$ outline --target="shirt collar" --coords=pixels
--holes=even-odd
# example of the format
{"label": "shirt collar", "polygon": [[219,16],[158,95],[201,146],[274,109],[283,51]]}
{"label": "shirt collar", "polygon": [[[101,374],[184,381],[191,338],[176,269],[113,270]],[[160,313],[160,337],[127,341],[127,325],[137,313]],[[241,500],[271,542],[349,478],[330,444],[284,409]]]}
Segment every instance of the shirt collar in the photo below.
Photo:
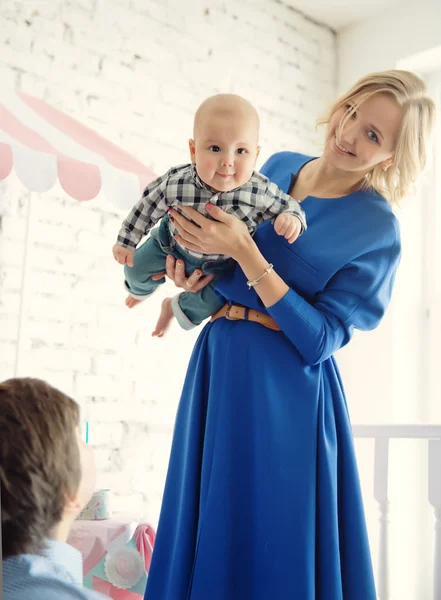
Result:
{"label": "shirt collar", "polygon": [[72,577],[77,585],[82,586],[83,578],[83,563],[81,553],[75,548],[67,543],[51,540],[47,540],[42,555],[50,561],[51,563],[64,568]]}
{"label": "shirt collar", "polygon": [[200,178],[197,172],[196,167],[193,163],[191,166],[192,174],[195,184],[198,188],[202,188],[207,190],[211,192],[213,192],[212,188],[204,183]]}

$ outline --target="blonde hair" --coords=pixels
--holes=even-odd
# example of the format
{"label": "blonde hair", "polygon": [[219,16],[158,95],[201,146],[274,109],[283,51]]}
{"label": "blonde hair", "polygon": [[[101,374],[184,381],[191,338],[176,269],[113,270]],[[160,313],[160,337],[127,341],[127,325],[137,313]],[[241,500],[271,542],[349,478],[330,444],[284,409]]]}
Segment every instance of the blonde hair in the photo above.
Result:
{"label": "blonde hair", "polygon": [[318,124],[327,124],[335,112],[350,103],[352,105],[340,124],[341,129],[354,111],[371,96],[378,93],[386,93],[392,95],[402,109],[402,121],[393,157],[393,164],[385,170],[378,164],[366,175],[362,189],[374,188],[388,200],[392,203],[398,203],[410,190],[427,164],[431,137],[435,121],[435,105],[433,101],[427,94],[425,83],[414,73],[402,70],[388,70],[367,75],[361,79],[345,94],[338,98],[331,108],[326,118],[318,120]]}

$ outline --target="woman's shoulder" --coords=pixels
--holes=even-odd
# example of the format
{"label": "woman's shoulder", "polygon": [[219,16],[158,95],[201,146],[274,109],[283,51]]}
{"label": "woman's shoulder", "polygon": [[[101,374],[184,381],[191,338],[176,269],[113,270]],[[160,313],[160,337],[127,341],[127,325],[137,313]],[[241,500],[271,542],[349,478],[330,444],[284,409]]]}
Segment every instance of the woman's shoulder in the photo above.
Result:
{"label": "woman's shoulder", "polygon": [[362,201],[360,204],[364,209],[367,214],[371,214],[373,218],[380,218],[385,223],[387,223],[389,228],[399,229],[399,222],[392,205],[386,198],[373,188],[371,188],[364,190],[360,190],[354,194],[361,196]]}
{"label": "woman's shoulder", "polygon": [[305,163],[314,158],[314,157],[290,151],[281,151],[272,155],[268,158],[260,169],[260,173],[272,181],[274,181],[283,191],[287,192],[290,186],[292,177],[296,174]]}
{"label": "woman's shoulder", "polygon": [[352,196],[350,204],[346,204],[347,210],[347,216],[351,221],[353,230],[356,234],[355,238],[359,241],[361,245],[366,244],[370,249],[374,248],[393,249],[394,251],[399,251],[401,244],[400,224],[391,204],[377,191],[368,189],[355,192]]}

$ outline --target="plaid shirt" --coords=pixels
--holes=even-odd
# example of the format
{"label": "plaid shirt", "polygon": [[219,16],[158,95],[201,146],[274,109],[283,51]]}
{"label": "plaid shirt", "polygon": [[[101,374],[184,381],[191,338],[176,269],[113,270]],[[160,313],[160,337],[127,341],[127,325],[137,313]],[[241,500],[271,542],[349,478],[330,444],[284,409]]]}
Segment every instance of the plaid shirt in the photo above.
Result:
{"label": "plaid shirt", "polygon": [[[294,214],[302,223],[302,232],[307,229],[305,215],[298,202],[263,175],[257,172],[243,186],[227,192],[217,192],[201,181],[194,165],[190,164],[172,168],[164,175],[152,182],[145,188],[142,198],[133,208],[123,223],[118,235],[117,242],[121,246],[134,249],[155,224],[164,216],[171,207],[179,211],[179,206],[190,206],[209,218],[205,205],[209,202],[218,206],[228,213],[233,214],[246,224],[251,236],[262,221],[273,219],[282,213]],[[208,260],[218,260],[226,258],[223,254],[208,255],[184,249],[189,254],[197,258]],[[170,221],[169,227],[171,236],[177,235],[177,230]]]}

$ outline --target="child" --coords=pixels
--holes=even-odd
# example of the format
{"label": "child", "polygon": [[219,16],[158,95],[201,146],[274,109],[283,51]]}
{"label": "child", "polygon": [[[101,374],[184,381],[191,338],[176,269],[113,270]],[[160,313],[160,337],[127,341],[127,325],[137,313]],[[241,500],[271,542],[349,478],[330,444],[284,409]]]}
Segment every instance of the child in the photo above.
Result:
{"label": "child", "polygon": [[[123,224],[113,249],[114,258],[125,267],[125,285],[130,294],[125,303],[130,309],[151,294],[165,279],[153,280],[152,276],[164,272],[167,254],[184,260],[189,272],[200,269],[206,274],[215,274],[213,281],[197,293],[185,292],[163,302],[160,320],[153,335],[164,335],[174,315],[183,329],[190,329],[218,311],[223,304],[216,295],[214,289],[216,282],[235,263],[230,257],[223,255],[207,255],[183,249],[174,239],[176,231],[167,213],[171,207],[178,211],[180,206],[191,206],[207,217],[206,204],[211,203],[240,218],[252,234],[263,220],[274,219],[275,231],[292,243],[306,228],[305,216],[298,202],[254,169],[260,149],[258,145],[259,119],[257,112],[251,104],[239,96],[228,94],[220,94],[206,99],[196,112],[194,123],[194,139],[189,140],[191,164],[173,168],[146,187],[142,198],[131,211]],[[147,242],[135,250],[140,241],[161,218],[160,228],[153,230]]]}
{"label": "child", "polygon": [[0,458],[1,524],[3,547],[3,586],[4,600],[104,600],[105,596],[82,587],[83,572],[81,552],[65,543],[73,521],[91,497],[94,487],[95,471],[91,449],[80,439],[79,424],[79,406],[70,398],[39,379],[11,379],[0,384]]}

